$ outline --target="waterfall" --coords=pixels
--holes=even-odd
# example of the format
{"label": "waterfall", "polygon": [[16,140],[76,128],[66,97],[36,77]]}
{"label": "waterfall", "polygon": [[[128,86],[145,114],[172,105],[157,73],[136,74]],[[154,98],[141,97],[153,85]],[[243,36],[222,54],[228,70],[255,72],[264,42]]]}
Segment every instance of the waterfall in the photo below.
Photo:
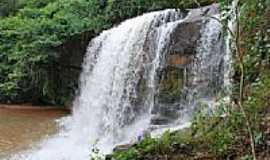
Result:
{"label": "waterfall", "polygon": [[[154,115],[155,110],[160,74],[167,65],[167,61],[172,43],[172,36],[178,25],[186,22],[192,15],[188,14],[172,9],[168,10],[153,12],[126,21],[114,28],[103,32],[97,37],[92,40],[89,44],[83,65],[83,70],[81,74],[78,94],[73,104],[73,111],[72,116],[59,120],[61,131],[56,135],[42,142],[39,147],[25,153],[18,155],[12,159],[33,160],[88,160],[92,145],[96,145],[103,153],[108,153],[112,151],[113,147],[118,144],[135,142],[138,132],[149,131],[155,130],[151,121]],[[185,80],[181,93],[183,98],[179,99],[177,105],[182,105],[178,108],[179,116],[166,127],[176,126],[185,122],[194,109],[197,99],[212,99],[222,87],[224,78],[224,62],[223,41],[221,37],[221,26],[213,20],[209,19],[205,19],[202,23],[201,34],[196,51],[197,53],[193,61],[184,68],[185,72],[184,76]],[[155,126],[156,129],[163,128],[165,125]]]}
{"label": "waterfall", "polygon": [[[189,87],[187,87],[188,91],[189,98],[187,98],[188,102],[191,103],[195,107],[199,103],[204,102],[208,103],[213,101],[212,98],[215,98],[226,84],[224,83],[227,77],[226,76],[225,69],[227,65],[224,61],[226,57],[225,46],[225,42],[222,35],[222,25],[217,20],[213,19],[206,19],[206,22],[204,26],[201,30],[201,35],[194,60],[195,61],[189,65],[192,65],[188,67],[188,76],[191,77],[189,81]],[[218,18],[217,14],[214,18]],[[189,107],[189,111],[192,111]]]}
{"label": "waterfall", "polygon": [[[74,104],[73,124],[76,129],[74,129],[75,134],[83,138],[82,141],[87,137],[92,138],[92,141],[98,141],[98,147],[105,151],[109,148],[118,143],[130,140],[132,137],[136,137],[136,133],[138,129],[146,129],[149,124],[150,112],[154,96],[156,71],[162,63],[163,53],[167,46],[172,28],[176,22],[182,18],[181,13],[174,10],[168,10],[161,12],[155,12],[124,22],[120,26],[104,32],[101,35],[90,42],[88,49],[81,76],[80,87],[80,92]],[[140,82],[145,77],[146,80],[145,93],[144,101],[138,102],[138,86]],[[145,52],[145,44],[149,37],[154,41],[152,55]],[[94,122],[93,124],[88,122]]]}

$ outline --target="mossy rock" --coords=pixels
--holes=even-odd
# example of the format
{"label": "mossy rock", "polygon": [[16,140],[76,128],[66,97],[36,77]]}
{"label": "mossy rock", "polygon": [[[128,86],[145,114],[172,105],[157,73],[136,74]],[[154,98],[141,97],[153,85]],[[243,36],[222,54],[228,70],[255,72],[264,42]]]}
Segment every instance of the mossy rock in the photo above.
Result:
{"label": "mossy rock", "polygon": [[181,91],[183,87],[184,81],[184,69],[175,67],[168,67],[166,68],[165,68],[162,74],[161,78],[159,82],[158,88],[158,92],[155,98],[156,98],[157,102],[160,103],[175,103],[180,100],[181,95]]}

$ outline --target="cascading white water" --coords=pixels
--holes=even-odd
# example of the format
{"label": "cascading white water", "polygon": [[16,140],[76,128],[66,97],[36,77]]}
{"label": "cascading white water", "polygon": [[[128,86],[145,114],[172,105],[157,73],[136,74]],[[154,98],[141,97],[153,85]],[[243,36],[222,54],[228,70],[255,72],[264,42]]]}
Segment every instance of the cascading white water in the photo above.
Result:
{"label": "cascading white water", "polygon": [[187,70],[187,74],[190,78],[189,82],[189,87],[187,87],[188,96],[185,100],[189,103],[184,105],[191,106],[183,111],[185,115],[188,118],[192,115],[194,110],[196,110],[198,106],[202,106],[206,107],[206,110],[213,109],[217,97],[224,88],[228,85],[226,82],[228,77],[226,77],[227,75],[226,69],[228,69],[227,62],[225,62],[227,54],[225,50],[226,50],[225,42],[223,38],[222,25],[215,19],[219,19],[219,15],[215,15],[214,18],[209,18],[205,19],[205,24],[201,31],[201,37],[198,44],[197,48],[197,52],[193,63],[191,63]]}
{"label": "cascading white water", "polygon": [[[116,144],[135,137],[138,129],[145,129],[149,124],[150,112],[153,96],[153,90],[155,83],[155,72],[159,65],[163,51],[167,43],[170,32],[173,26],[169,23],[181,19],[181,14],[175,10],[167,10],[162,12],[154,12],[125,22],[116,28],[104,32],[90,43],[81,79],[81,92],[74,104],[74,110],[73,119],[74,127],[73,132],[79,132],[72,134],[83,138],[88,137],[94,141],[98,141],[98,147],[102,150],[106,152],[110,150]],[[144,70],[149,71],[147,83],[148,88],[144,103],[135,106],[133,101],[139,96],[136,88],[142,76]],[[144,51],[144,46],[148,34],[153,31],[157,32],[155,42],[157,47],[154,52],[153,58],[149,61],[144,58],[149,55]],[[93,124],[88,122],[95,122]]]}
{"label": "cascading white water", "polygon": [[[169,22],[176,22],[182,18],[181,13],[175,10],[166,10],[164,11],[151,13],[126,21],[117,27],[104,32],[99,36],[91,41],[86,55],[80,80],[80,93],[74,103],[73,115],[61,121],[63,129],[62,132],[46,141],[40,145],[40,149],[32,151],[17,156],[13,159],[36,160],[88,160],[91,148],[94,143],[105,153],[110,152],[115,144],[136,138],[137,131],[148,128],[150,121],[150,111],[153,100],[153,91],[155,87],[155,70],[159,67],[162,56],[162,52],[166,47],[169,35],[174,25]],[[139,105],[134,106],[132,101],[138,97],[136,89],[136,86],[142,76],[147,76],[147,94],[144,102]],[[151,57],[144,52],[144,46],[147,36],[150,32],[154,32],[156,49]],[[142,70],[149,72],[142,75]]]}
{"label": "cascading white water", "polygon": [[222,25],[216,19],[218,19],[218,15],[215,15],[215,19],[210,18],[206,18],[204,27],[201,30],[201,37],[197,46],[197,52],[195,56],[194,61],[188,68],[188,76],[190,77],[188,91],[188,95],[193,97],[186,98],[190,103],[194,103],[193,106],[200,102],[198,99],[202,101],[206,101],[211,103],[211,98],[215,98],[218,93],[224,86],[224,80],[226,80],[225,73],[224,69],[225,69],[227,64],[223,62],[226,55],[225,48],[225,43],[222,34]]}
{"label": "cascading white water", "polygon": [[[138,131],[148,130],[151,126],[151,110],[153,109],[158,80],[158,71],[164,66],[173,31],[176,25],[185,21],[182,13],[176,10],[171,9],[162,11],[149,13],[127,21],[112,29],[105,31],[99,36],[90,42],[83,65],[83,71],[80,78],[80,91],[73,105],[73,112],[72,116],[59,120],[62,129],[58,134],[41,143],[39,148],[16,156],[10,159],[33,160],[89,160],[89,156],[92,146],[96,144],[99,149],[104,153],[110,152],[116,144],[135,141]],[[218,37],[222,28],[211,20],[203,26],[202,35],[198,49],[199,62],[197,66],[191,65],[187,71],[193,74],[192,85],[186,88],[190,91],[189,96],[194,96],[195,91],[201,95],[200,98],[204,98],[205,93],[205,89],[212,92],[220,86],[222,82],[210,87],[211,82],[224,79],[216,76],[224,75],[222,69],[218,70],[214,68],[222,64],[223,56],[216,45],[223,45]],[[198,88],[199,78],[207,78],[208,83],[205,87]],[[184,110],[193,110],[192,107],[186,106]],[[194,97],[187,100],[194,102]],[[144,86],[142,91],[139,86]],[[201,51],[204,47],[207,51]],[[208,88],[213,86],[213,90]]]}

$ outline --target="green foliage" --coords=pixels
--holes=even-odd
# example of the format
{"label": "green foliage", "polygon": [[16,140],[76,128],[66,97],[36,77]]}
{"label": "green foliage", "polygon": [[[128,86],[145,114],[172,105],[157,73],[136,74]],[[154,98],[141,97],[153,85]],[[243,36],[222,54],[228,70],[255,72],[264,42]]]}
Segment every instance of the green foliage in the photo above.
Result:
{"label": "green foliage", "polygon": [[1,0],[0,3],[0,18],[3,17],[12,15],[16,14],[17,11],[25,5],[26,1],[27,0]]}
{"label": "green foliage", "polygon": [[251,0],[247,0],[241,7],[241,11],[242,15],[240,21],[242,28],[242,47],[244,54],[244,60],[246,71],[245,69],[246,75],[246,81],[251,82],[255,81],[258,76],[258,74],[263,68],[266,63],[269,63],[270,55],[270,30],[269,26],[270,22],[266,19],[269,15],[270,10],[269,8],[270,4],[270,0],[261,0],[255,1]]}
{"label": "green foliage", "polygon": [[120,153],[121,152],[114,154],[116,155],[113,155],[114,158],[118,160],[137,160],[138,158],[138,151],[134,148],[132,148],[127,151],[128,152]]}
{"label": "green foliage", "polygon": [[[192,127],[194,133],[202,144],[206,144],[208,150],[214,155],[221,158],[227,158],[230,156],[235,156],[240,153],[244,151],[244,152],[248,152],[247,148],[244,146],[248,146],[247,141],[248,133],[246,125],[246,120],[241,110],[238,106],[231,104],[221,104],[216,107],[215,112],[211,114],[211,116],[203,114],[202,112],[198,112],[193,120]],[[259,114],[259,108],[254,109],[254,113]],[[252,117],[253,113],[247,112],[248,117]],[[253,125],[258,125],[254,122],[252,122]],[[247,104],[244,108],[248,108]],[[238,149],[237,146],[242,146]],[[258,131],[257,129],[253,132]]]}
{"label": "green foliage", "polygon": [[126,151],[119,151],[112,154],[111,158],[117,160],[136,160],[140,159],[143,160],[152,159],[156,156],[157,157],[159,156],[172,154],[175,150],[182,148],[184,151],[187,144],[188,145],[192,143],[192,139],[188,139],[190,138],[190,132],[186,131],[180,132],[174,132],[166,131],[161,137],[157,138],[145,137],[143,140]]}

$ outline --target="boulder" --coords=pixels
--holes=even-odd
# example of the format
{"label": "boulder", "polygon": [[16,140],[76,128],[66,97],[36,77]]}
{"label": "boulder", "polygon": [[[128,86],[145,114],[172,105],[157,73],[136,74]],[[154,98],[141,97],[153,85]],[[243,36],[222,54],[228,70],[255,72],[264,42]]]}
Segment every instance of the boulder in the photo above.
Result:
{"label": "boulder", "polygon": [[173,54],[184,55],[188,55],[195,54],[196,50],[197,42],[199,40],[200,36],[200,29],[202,25],[203,22],[202,19],[199,20],[191,22],[187,22],[179,23],[175,29],[172,34],[172,42],[171,42],[169,54],[175,55]]}
{"label": "boulder", "polygon": [[165,105],[159,104],[161,105],[156,105],[154,110],[153,108],[152,114],[158,114],[165,117],[175,118],[179,117],[178,111],[182,108],[181,107],[179,104],[169,105]]}
{"label": "boulder", "polygon": [[172,118],[167,116],[167,117],[159,115],[156,115],[152,117],[151,120],[151,124],[154,125],[163,125],[172,124],[170,123],[174,120]]}
{"label": "boulder", "polygon": [[197,41],[199,40],[201,34],[200,31],[203,24],[206,18],[206,17],[210,17],[219,13],[218,7],[217,3],[212,5],[196,9],[192,9],[188,10],[189,12],[183,21],[183,22],[178,24],[174,30],[172,34],[172,40],[170,50],[170,54],[175,54],[186,55],[195,54],[196,52],[195,50],[197,45]]}
{"label": "boulder", "polygon": [[113,152],[119,152],[126,151],[130,148],[136,144],[131,143],[130,144],[126,144],[118,145],[115,147],[114,146]]}

